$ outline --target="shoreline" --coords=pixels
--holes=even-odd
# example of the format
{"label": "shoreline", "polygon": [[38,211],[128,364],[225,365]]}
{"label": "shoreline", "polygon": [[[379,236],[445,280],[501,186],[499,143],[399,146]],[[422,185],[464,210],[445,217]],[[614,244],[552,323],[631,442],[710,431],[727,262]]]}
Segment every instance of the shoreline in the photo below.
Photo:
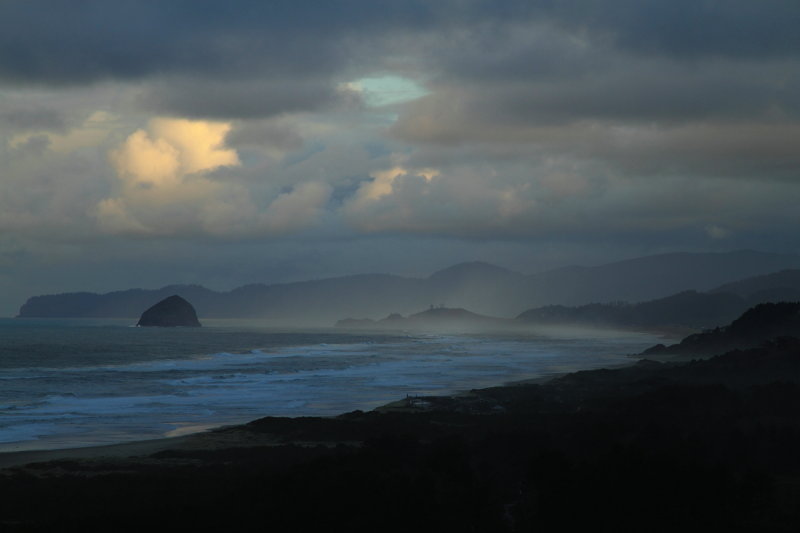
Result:
{"label": "shoreline", "polygon": [[141,531],[154,523],[199,530],[261,530],[266,523],[279,530],[320,529],[339,522],[352,531],[419,531],[451,526],[448,530],[515,531],[561,531],[567,519],[576,530],[596,528],[634,532],[653,523],[658,531],[691,530],[710,524],[712,529],[744,531],[795,531],[800,521],[796,511],[800,466],[795,459],[800,435],[800,339],[788,338],[690,363],[641,361],[611,369],[570,372],[447,396],[408,397],[383,410],[353,411],[333,417],[263,418],[202,433],[107,446],[0,455],[0,491],[3,495],[0,529],[12,531],[107,530],[110,524],[122,524],[125,531]]}
{"label": "shoreline", "polygon": [[[203,418],[191,419],[180,414],[168,420],[170,425],[163,424],[151,430],[150,426],[138,427],[125,421],[120,424],[121,431],[78,434],[70,433],[69,428],[62,434],[51,432],[49,426],[43,429],[24,430],[18,434],[11,432],[17,427],[9,423],[9,432],[5,435],[8,442],[0,444],[0,468],[12,463],[19,464],[26,460],[37,460],[41,457],[64,457],[69,454],[84,457],[91,453],[85,450],[113,450],[118,446],[147,441],[178,443],[172,436],[181,436],[180,432],[172,434],[169,430],[177,428],[185,435],[197,435],[228,425],[243,425],[266,416],[281,417],[312,416],[335,417],[354,410],[373,410],[402,399],[407,389],[413,394],[444,396],[454,396],[468,393],[472,390],[553,379],[563,373],[597,365],[610,365],[629,364],[635,360],[628,360],[632,352],[640,350],[645,345],[657,341],[649,336],[643,341],[637,336],[630,339],[627,334],[621,337],[624,341],[633,343],[600,350],[601,360],[596,360],[576,350],[573,360],[566,364],[552,362],[524,364],[512,369],[501,368],[496,372],[491,368],[487,376],[469,373],[468,378],[423,380],[425,385],[431,380],[432,386],[418,386],[401,379],[394,391],[387,388],[370,398],[371,394],[359,395],[348,394],[344,400],[330,406],[324,411],[301,411],[286,409],[262,409],[263,405],[251,396],[242,396],[240,402],[242,406],[241,416],[209,417],[211,422],[205,425]],[[514,335],[508,353],[525,361],[532,360],[527,351],[527,337],[518,341]],[[478,346],[468,353],[495,356],[496,350]],[[191,433],[182,428],[181,420],[191,420]],[[585,338],[575,342],[575,346],[592,345],[592,341]],[[613,361],[603,360],[607,353],[613,351]],[[617,337],[616,332],[609,332],[610,337]],[[467,341],[471,347],[473,342],[469,337]]]}
{"label": "shoreline", "polygon": [[[264,418],[286,418],[294,420],[304,418],[335,419],[348,413],[340,413],[336,415],[305,417],[264,417],[239,424],[209,427],[199,431],[181,435],[123,442],[118,443],[49,449],[9,451],[0,451],[0,472],[7,469],[24,467],[31,464],[67,460],[91,461],[102,460],[142,459],[154,454],[168,450],[214,450],[235,447],[274,445],[278,444],[274,438],[255,438],[244,428],[249,424]],[[459,391],[450,394],[423,396],[418,398],[434,398],[465,399],[484,390],[511,388],[529,385],[540,385],[576,372],[560,372],[542,376],[504,382],[499,385]],[[373,408],[369,412],[414,411],[404,406],[407,398],[399,398]],[[631,354],[631,362],[611,366],[612,369],[624,368],[634,365],[640,359],[632,359],[638,354]]]}
{"label": "shoreline", "polygon": [[68,459],[120,458],[155,453],[170,446],[184,442],[198,433],[179,437],[172,437],[119,443],[107,445],[41,450],[32,450],[0,452],[0,470],[22,466],[34,463]]}
{"label": "shoreline", "polygon": [[[219,449],[231,445],[242,444],[242,439],[231,438],[236,436],[243,437],[244,427],[255,420],[239,424],[218,426],[179,436],[148,439],[108,444],[37,450],[0,451],[0,471],[10,468],[23,467],[30,464],[64,460],[82,460],[127,459],[144,457],[170,449]],[[474,392],[490,388],[501,388],[544,383],[568,375],[568,371],[545,376],[505,382],[495,387],[465,390],[442,396],[449,398],[463,398]],[[406,399],[400,398],[374,408],[369,411],[380,412],[388,409],[395,410]],[[325,418],[334,419],[347,413],[341,413],[337,415],[310,417],[263,417],[266,418]],[[275,444],[274,440],[265,441],[259,438],[258,442],[244,442],[251,445]],[[620,368],[628,364],[614,366]]]}
{"label": "shoreline", "polygon": [[0,452],[0,473],[6,469],[24,467],[31,464],[71,460],[82,461],[131,460],[144,459],[154,454],[168,450],[197,451],[208,451],[239,447],[274,445],[278,443],[272,436],[260,438],[250,434],[245,428],[246,424],[218,426],[194,433],[178,436],[82,447]]}
{"label": "shoreline", "polygon": [[[286,418],[290,419],[309,418],[334,419],[351,411],[329,415],[284,417],[283,416],[269,416],[257,418],[240,423],[209,426],[189,433],[113,443],[48,449],[29,449],[0,451],[0,471],[36,463],[66,460],[92,460],[109,459],[113,460],[141,458],[170,449],[193,450],[214,450],[233,446],[275,444],[274,440],[267,442],[260,438],[257,443],[243,442],[242,438],[246,432],[245,426],[263,418]],[[531,385],[541,385],[583,370],[575,370],[550,373],[534,377],[509,380],[496,385],[485,386],[438,395],[419,396],[419,399],[430,398],[445,398],[463,401],[488,389],[500,389]],[[401,397],[368,410],[378,412],[413,410],[404,406],[408,398]],[[605,369],[618,369],[632,366],[645,357],[640,353],[626,354],[627,361],[600,368]],[[673,356],[649,357],[660,362],[682,362]],[[599,370],[595,368],[585,371]]]}

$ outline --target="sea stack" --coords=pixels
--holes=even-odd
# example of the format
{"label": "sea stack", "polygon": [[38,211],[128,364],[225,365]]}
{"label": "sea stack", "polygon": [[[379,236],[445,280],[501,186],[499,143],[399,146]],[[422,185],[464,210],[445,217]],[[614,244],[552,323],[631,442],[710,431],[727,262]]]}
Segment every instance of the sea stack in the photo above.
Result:
{"label": "sea stack", "polygon": [[157,303],[145,311],[141,316],[137,326],[150,327],[201,327],[194,307],[185,299],[177,295],[173,295]]}

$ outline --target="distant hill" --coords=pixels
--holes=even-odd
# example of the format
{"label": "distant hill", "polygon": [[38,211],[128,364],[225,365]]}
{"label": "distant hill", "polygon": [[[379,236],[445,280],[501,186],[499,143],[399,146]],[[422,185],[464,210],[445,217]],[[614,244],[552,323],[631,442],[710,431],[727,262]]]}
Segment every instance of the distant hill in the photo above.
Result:
{"label": "distant hill", "polygon": [[800,337],[800,302],[781,302],[777,303],[763,303],[749,309],[738,318],[726,326],[688,336],[679,343],[671,346],[657,345],[645,351],[643,355],[690,354],[704,355],[713,354],[720,354],[730,350],[751,348],[780,337]]}
{"label": "distant hill", "polygon": [[668,297],[634,304],[624,302],[600,303],[572,307],[562,306],[546,306],[525,311],[518,316],[517,320],[532,324],[564,324],[647,329],[648,328],[691,328],[696,329],[712,327],[729,322],[741,314],[748,306],[744,299],[736,295],[724,293],[700,293],[696,291],[684,291]]}
{"label": "distant hill", "polygon": [[579,306],[550,305],[527,310],[516,318],[526,323],[549,324],[565,324],[633,328],[680,328],[709,329],[729,323],[751,307],[761,303],[788,301],[800,301],[800,270],[785,270],[772,274],[753,277],[719,286],[707,292],[685,291],[666,297],[637,303],[621,302],[595,303]]}
{"label": "distant hill", "polygon": [[725,284],[711,291],[713,293],[726,293],[738,295],[753,304],[771,301],[800,301],[800,269],[789,269],[765,275],[753,277],[743,280]]}
{"label": "distant hill", "polygon": [[460,308],[433,307],[427,310],[404,317],[399,314],[392,314],[381,320],[359,319],[344,319],[336,322],[335,326],[340,328],[388,330],[392,329],[413,330],[460,331],[490,330],[511,328],[516,326],[515,321],[482,315]]}
{"label": "distant hill", "polygon": [[613,263],[596,267],[569,267],[530,275],[526,275],[482,262],[461,263],[439,271],[426,278],[411,278],[385,274],[365,274],[284,284],[251,284],[226,292],[219,292],[195,285],[175,285],[156,290],[131,289],[104,294],[72,293],[31,297],[20,309],[19,317],[106,317],[135,318],[145,309],[172,294],[176,294],[192,302],[201,318],[260,318],[291,323],[310,323],[327,325],[344,316],[377,318],[392,313],[410,314],[431,305],[470,309],[478,314],[511,317],[533,307],[549,305],[582,305],[594,302],[625,301],[636,302],[666,297],[684,290],[709,290],[726,283],[790,268],[800,268],[800,257],[748,251],[725,253],[690,254],[686,253],[658,255]]}
{"label": "distant hill", "polygon": [[606,302],[617,301],[638,302],[664,297],[688,290],[707,291],[724,284],[789,268],[800,268],[800,257],[795,255],[774,254],[751,251],[736,251],[725,253],[675,253],[650,256],[612,263],[595,267],[575,267],[555,270],[530,276],[528,294],[536,297],[524,309],[549,304],[572,305],[582,305],[594,302]]}

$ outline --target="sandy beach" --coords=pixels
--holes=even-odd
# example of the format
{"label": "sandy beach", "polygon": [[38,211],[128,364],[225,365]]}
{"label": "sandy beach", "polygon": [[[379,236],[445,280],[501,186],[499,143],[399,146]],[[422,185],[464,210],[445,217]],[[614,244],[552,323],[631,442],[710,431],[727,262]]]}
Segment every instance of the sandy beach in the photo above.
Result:
{"label": "sandy beach", "polygon": [[208,442],[209,438],[202,434],[187,436],[122,443],[113,445],[49,450],[37,450],[0,453],[0,469],[22,466],[31,463],[45,462],[68,459],[120,459],[150,455],[169,448],[189,446],[198,446],[202,442]]}
{"label": "sandy beach", "polygon": [[34,450],[0,453],[0,470],[23,466],[28,464],[67,460],[112,462],[117,461],[134,461],[167,450],[194,451],[211,451],[232,448],[276,445],[278,442],[274,436],[253,433],[246,430],[244,426],[231,426],[212,429],[192,434],[158,439],[143,440],[109,445],[47,450]]}
{"label": "sandy beach", "polygon": [[[28,464],[67,460],[82,461],[135,461],[167,450],[180,451],[210,451],[244,447],[270,446],[287,443],[276,436],[250,432],[243,424],[235,426],[221,427],[178,436],[127,442],[109,445],[56,449],[0,452],[0,470],[23,466]],[[424,398],[402,398],[376,408],[374,412],[416,412],[419,405],[424,405],[432,400]],[[569,373],[558,373],[542,377],[511,381],[494,390],[509,389],[530,385],[543,385],[555,380],[566,377]],[[692,357],[664,355],[650,358],[663,363],[683,362],[690,361]],[[464,391],[449,397],[452,402],[467,401],[475,397],[476,391]],[[616,367],[620,368],[634,365],[639,360],[632,357],[630,364]]]}

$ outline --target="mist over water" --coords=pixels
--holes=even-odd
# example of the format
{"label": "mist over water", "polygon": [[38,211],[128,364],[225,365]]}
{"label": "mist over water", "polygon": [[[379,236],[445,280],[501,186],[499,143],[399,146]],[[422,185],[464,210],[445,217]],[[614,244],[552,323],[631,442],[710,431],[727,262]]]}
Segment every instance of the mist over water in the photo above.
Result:
{"label": "mist over water", "polygon": [[245,422],[264,416],[306,416],[335,415],[356,409],[370,409],[409,395],[444,394],[570,371],[630,363],[627,354],[636,353],[660,340],[648,335],[613,332],[558,330],[528,334],[365,334],[326,330],[276,330],[241,321],[216,321],[198,329],[132,328],[126,320],[0,320],[0,451],[96,445],[182,434],[215,426]]}

